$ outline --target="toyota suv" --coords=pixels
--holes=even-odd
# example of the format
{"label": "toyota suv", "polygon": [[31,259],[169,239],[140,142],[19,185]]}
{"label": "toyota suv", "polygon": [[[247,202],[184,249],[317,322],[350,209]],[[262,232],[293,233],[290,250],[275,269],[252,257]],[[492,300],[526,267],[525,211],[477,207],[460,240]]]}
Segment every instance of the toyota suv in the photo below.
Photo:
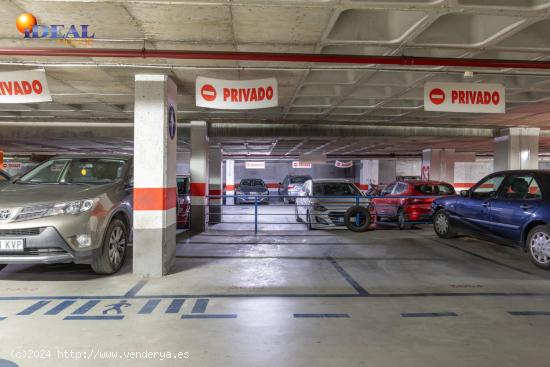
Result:
{"label": "toyota suv", "polygon": [[97,274],[111,274],[117,272],[124,262],[132,226],[132,206],[133,166],[131,157],[114,155],[106,156],[78,156],[73,155],[56,157],[41,164],[28,173],[6,185],[0,186],[0,269],[7,264],[24,263],[72,263],[89,264]]}

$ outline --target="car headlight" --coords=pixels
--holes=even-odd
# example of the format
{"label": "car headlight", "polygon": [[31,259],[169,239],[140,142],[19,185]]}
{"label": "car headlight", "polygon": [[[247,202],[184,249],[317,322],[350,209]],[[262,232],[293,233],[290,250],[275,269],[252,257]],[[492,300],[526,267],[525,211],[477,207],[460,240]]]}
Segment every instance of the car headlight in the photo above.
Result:
{"label": "car headlight", "polygon": [[81,200],[77,201],[56,203],[48,210],[44,216],[52,216],[65,214],[69,214],[74,215],[90,211],[93,207],[95,202],[92,198],[87,200]]}
{"label": "car headlight", "polygon": [[313,205],[313,209],[316,211],[318,211],[323,212],[328,210],[327,208],[320,204],[317,203]]}

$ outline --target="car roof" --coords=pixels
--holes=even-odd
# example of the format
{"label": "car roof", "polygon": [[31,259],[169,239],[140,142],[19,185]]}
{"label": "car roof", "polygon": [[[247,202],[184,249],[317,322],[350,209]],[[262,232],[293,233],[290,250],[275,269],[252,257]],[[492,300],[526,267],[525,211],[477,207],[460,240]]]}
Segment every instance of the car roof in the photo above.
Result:
{"label": "car roof", "polygon": [[543,174],[550,175],[550,170],[544,169],[525,169],[523,170],[509,170],[493,172],[492,175],[497,174]]}
{"label": "car roof", "polygon": [[133,158],[134,157],[130,155],[116,154],[62,154],[64,155],[59,155],[52,158],[53,159],[61,159],[65,158],[69,159],[82,158],[87,158],[92,159],[97,158],[102,159],[100,158],[107,159],[116,159],[129,160]]}
{"label": "car roof", "polygon": [[414,185],[421,184],[435,185],[442,184],[453,186],[449,183],[444,181],[428,180],[406,180],[404,181],[396,181],[399,182],[410,183]]}
{"label": "car roof", "polygon": [[312,179],[311,181],[314,183],[353,183],[348,179]]}

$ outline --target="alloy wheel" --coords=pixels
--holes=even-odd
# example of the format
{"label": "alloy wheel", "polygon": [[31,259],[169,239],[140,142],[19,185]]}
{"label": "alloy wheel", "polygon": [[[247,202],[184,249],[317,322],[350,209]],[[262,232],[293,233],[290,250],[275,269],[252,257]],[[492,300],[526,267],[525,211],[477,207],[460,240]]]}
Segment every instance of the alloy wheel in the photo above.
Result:
{"label": "alloy wheel", "polygon": [[443,213],[439,213],[436,215],[435,222],[435,227],[438,232],[438,233],[443,234],[447,233],[449,225],[448,220],[445,214]]}
{"label": "alloy wheel", "polygon": [[550,263],[550,236],[543,232],[536,232],[531,239],[530,246],[530,250],[532,255],[535,260],[541,264],[546,264]]}
{"label": "alloy wheel", "polygon": [[117,226],[113,228],[113,230],[111,233],[109,241],[109,259],[111,263],[115,268],[119,266],[122,261],[126,247],[126,236],[122,228]]}

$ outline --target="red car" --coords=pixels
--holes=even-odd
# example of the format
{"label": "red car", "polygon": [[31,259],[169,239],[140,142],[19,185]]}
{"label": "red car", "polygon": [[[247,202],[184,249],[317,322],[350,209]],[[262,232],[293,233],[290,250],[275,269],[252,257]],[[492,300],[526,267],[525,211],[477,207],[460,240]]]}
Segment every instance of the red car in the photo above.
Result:
{"label": "red car", "polygon": [[189,228],[189,224],[190,200],[190,177],[183,175],[177,175],[177,229],[184,229]]}
{"label": "red car", "polygon": [[[405,229],[410,227],[413,222],[423,222],[432,220],[432,213],[431,204],[434,199],[442,196],[455,195],[454,187],[449,183],[437,181],[428,181],[413,180],[409,181],[399,181],[389,184],[381,193],[382,197],[373,199],[377,217],[382,221],[397,221],[399,229]],[[407,196],[411,198],[402,198],[402,196]]]}

